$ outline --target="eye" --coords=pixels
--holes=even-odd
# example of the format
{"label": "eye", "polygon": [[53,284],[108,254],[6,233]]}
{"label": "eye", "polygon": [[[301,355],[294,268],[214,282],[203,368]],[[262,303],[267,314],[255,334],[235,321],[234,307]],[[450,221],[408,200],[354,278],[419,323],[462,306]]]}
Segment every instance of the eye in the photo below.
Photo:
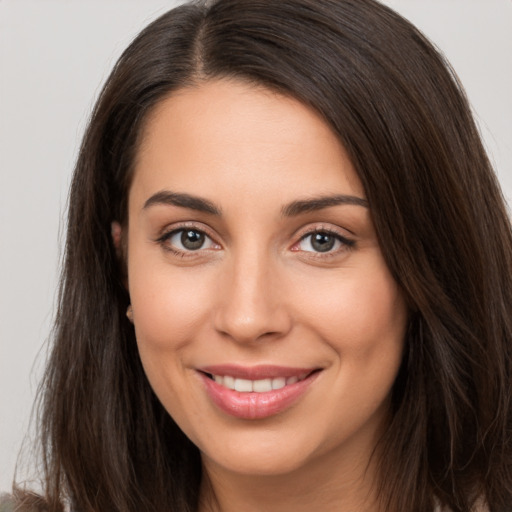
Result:
{"label": "eye", "polygon": [[323,253],[335,252],[345,247],[353,247],[354,242],[338,234],[327,231],[316,231],[303,236],[297,245],[297,250],[308,252]]}
{"label": "eye", "polygon": [[219,247],[213,240],[202,231],[190,228],[185,228],[183,229],[175,230],[165,236],[163,241],[170,245],[172,249],[183,252],[197,251],[203,249],[210,249]]}

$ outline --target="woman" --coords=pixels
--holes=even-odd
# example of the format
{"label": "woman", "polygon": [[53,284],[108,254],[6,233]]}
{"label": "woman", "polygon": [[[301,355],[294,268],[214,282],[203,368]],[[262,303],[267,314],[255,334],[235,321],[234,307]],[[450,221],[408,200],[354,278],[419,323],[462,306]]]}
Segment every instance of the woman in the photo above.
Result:
{"label": "woman", "polygon": [[100,96],[82,146],[71,191],[67,245],[55,342],[43,387],[41,429],[45,476],[43,498],[17,492],[27,508],[43,501],[48,510],[61,510],[64,501],[75,511],[134,510],[299,510],[432,511],[510,510],[512,505],[510,380],[511,376],[512,235],[505,206],[461,89],[444,60],[410,24],[373,0],[307,0],[261,1],[222,0],[181,6],[161,17],[142,32],[121,57]]}

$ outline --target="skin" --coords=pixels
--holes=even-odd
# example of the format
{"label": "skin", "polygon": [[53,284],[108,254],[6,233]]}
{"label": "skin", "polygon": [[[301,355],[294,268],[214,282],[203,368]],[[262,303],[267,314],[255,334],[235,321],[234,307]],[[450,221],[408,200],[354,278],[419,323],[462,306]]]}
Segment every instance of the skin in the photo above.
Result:
{"label": "skin", "polygon": [[[176,92],[158,105],[147,121],[129,195],[129,218],[127,232],[114,225],[115,238],[126,244],[128,284],[139,351],[148,379],[164,407],[201,451],[206,477],[202,493],[202,510],[243,511],[379,511],[372,486],[378,477],[371,455],[389,419],[389,394],[401,362],[407,314],[404,298],[384,263],[361,183],[344,149],[326,123],[311,109],[291,98],[239,81],[215,80]],[[321,370],[314,381],[291,407],[264,419],[241,419],[225,413],[212,402],[197,369],[208,365],[228,363],[249,367],[265,364]],[[148,207],[147,200],[163,190],[207,199],[220,211],[219,215],[154,200]],[[283,209],[292,202],[336,195],[358,197],[360,204],[339,204],[293,215],[283,215]],[[201,249],[186,251],[176,231],[185,226],[208,234]],[[317,252],[308,233],[328,230],[335,233],[333,250]]]}

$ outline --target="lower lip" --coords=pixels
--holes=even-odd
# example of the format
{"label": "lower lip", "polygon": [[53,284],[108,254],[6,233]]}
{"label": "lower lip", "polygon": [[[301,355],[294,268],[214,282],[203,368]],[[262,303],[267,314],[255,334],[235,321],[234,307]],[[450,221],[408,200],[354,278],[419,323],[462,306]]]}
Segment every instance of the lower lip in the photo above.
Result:
{"label": "lower lip", "polygon": [[213,402],[224,412],[236,418],[253,420],[258,419],[263,419],[277,414],[289,408],[302,397],[320,372],[315,372],[304,379],[291,385],[287,385],[280,389],[260,393],[254,392],[240,392],[229,389],[217,383],[202,373],[199,373],[205,385],[207,393]]}

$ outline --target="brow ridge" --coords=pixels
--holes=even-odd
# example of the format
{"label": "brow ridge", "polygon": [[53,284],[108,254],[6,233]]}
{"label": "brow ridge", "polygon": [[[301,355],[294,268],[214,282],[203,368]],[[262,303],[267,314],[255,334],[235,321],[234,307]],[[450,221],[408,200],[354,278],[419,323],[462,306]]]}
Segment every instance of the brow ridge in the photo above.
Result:
{"label": "brow ridge", "polygon": [[[336,195],[323,196],[294,201],[283,207],[281,211],[283,216],[289,217],[340,205],[353,205],[368,208],[368,200],[356,196],[341,194]],[[221,209],[212,202],[206,199],[184,193],[179,193],[166,190],[162,190],[152,195],[144,204],[143,209],[159,204],[176,206],[195,210],[214,215],[221,216]]]}
{"label": "brow ridge", "polygon": [[287,217],[294,216],[335,206],[342,205],[353,205],[368,208],[369,205],[367,200],[356,196],[341,194],[336,195],[323,196],[294,201],[282,208],[282,215]]}
{"label": "brow ridge", "polygon": [[221,209],[209,200],[188,194],[174,192],[167,190],[163,190],[154,194],[145,201],[143,208],[144,210],[154,205],[169,205],[192,209],[198,211],[214,215],[221,216]]}

